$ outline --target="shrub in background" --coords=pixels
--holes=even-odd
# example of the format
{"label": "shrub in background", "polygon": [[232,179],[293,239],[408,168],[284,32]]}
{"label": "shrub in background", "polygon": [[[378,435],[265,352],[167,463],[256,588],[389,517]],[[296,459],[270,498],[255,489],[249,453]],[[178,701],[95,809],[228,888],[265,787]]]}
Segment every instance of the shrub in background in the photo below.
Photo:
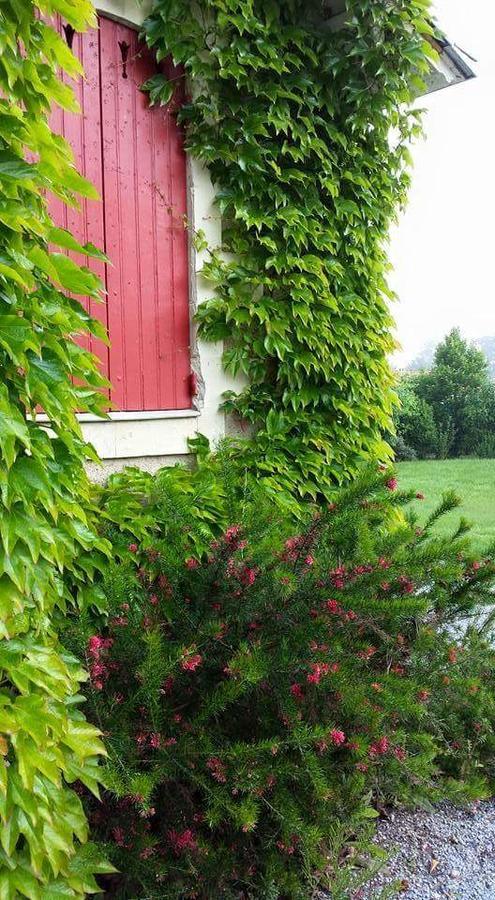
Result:
{"label": "shrub in background", "polygon": [[481,437],[474,450],[474,455],[481,458],[490,459],[495,459],[495,433],[484,433]]}
{"label": "shrub in background", "polygon": [[394,422],[397,435],[392,441],[397,459],[411,459],[410,451],[421,458],[434,457],[438,452],[438,431],[431,407],[417,395],[417,376],[403,375],[399,381],[398,388],[399,406],[394,415]]}
{"label": "shrub in background", "polygon": [[[391,473],[367,474],[320,509],[307,509],[299,526],[259,487],[222,473],[223,465],[217,462],[215,511],[206,531],[191,510],[201,497],[195,488],[179,502],[174,478],[208,478],[175,470],[157,477],[121,476],[107,495],[106,509],[115,521],[121,507],[123,527],[115,536],[119,555],[106,580],[107,617],[88,611],[72,624],[71,640],[90,668],[89,706],[93,720],[104,727],[109,756],[103,805],[86,800],[93,830],[122,874],[109,878],[108,892],[119,897],[202,898],[233,897],[307,898],[316,884],[333,884],[335,897],[343,842],[352,842],[382,803],[484,795],[493,773],[494,652],[475,637],[454,639],[448,624],[490,601],[495,571],[491,562],[477,563],[470,555],[463,527],[445,539],[433,536],[436,519],[457,504],[449,495],[421,531],[403,508],[411,496],[399,493]],[[138,540],[129,540],[128,522],[138,531],[140,514],[145,521]]]}
{"label": "shrub in background", "polygon": [[405,461],[413,461],[418,458],[415,450],[407,444],[400,434],[389,439],[394,452],[396,462]]}

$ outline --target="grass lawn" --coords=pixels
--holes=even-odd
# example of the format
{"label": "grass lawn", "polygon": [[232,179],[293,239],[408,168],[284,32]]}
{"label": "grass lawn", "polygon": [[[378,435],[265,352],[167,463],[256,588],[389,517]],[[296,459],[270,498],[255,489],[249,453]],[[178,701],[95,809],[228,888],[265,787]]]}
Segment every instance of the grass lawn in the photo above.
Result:
{"label": "grass lawn", "polygon": [[495,540],[495,460],[475,459],[465,459],[404,462],[398,465],[400,490],[415,489],[425,494],[425,501],[417,501],[418,511],[422,520],[437,504],[444,490],[453,489],[463,501],[461,507],[440,521],[438,529],[448,533],[462,514],[473,525],[471,536],[476,547],[481,549],[489,542]]}

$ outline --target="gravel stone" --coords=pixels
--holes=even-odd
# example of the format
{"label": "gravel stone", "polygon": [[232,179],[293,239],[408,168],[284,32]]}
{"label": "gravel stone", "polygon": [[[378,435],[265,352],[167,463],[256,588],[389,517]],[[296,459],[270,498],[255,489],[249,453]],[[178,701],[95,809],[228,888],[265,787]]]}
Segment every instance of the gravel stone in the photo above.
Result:
{"label": "gravel stone", "polygon": [[377,900],[386,886],[400,880],[404,885],[394,896],[408,900],[495,900],[495,800],[474,803],[466,808],[459,808],[447,803],[440,804],[432,811],[400,811],[379,822],[375,842],[391,854],[382,871],[365,887],[355,891],[350,900]]}

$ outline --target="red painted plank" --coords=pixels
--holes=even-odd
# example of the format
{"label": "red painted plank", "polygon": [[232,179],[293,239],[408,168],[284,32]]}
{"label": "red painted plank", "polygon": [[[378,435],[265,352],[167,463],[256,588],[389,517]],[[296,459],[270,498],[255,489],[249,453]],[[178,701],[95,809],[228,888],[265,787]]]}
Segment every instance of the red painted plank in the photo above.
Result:
{"label": "red painted plank", "polygon": [[[84,65],[85,77],[74,82],[63,75],[64,81],[71,83],[84,115],[77,116],[58,109],[54,110],[51,119],[52,128],[63,135],[71,145],[78,170],[94,184],[101,196],[103,191],[103,172],[101,144],[99,38],[97,29],[87,33],[74,35],[72,50]],[[105,246],[103,202],[83,199],[79,209],[70,208],[56,198],[51,198],[49,205],[54,221],[71,232],[82,244],[90,241],[102,250]],[[101,341],[90,335],[79,338],[81,344],[99,357],[103,373],[108,377],[109,365],[109,348]],[[108,326],[106,301],[100,303],[90,298],[78,298],[93,317],[99,319],[106,329]],[[105,266],[103,262],[77,254],[68,254],[82,265],[89,266],[105,284]],[[63,34],[61,20],[58,24],[59,31]]]}
{"label": "red painted plank", "polygon": [[[159,108],[151,109],[140,87],[158,68],[150,52],[140,44],[135,30],[101,16],[99,31],[75,37],[73,48],[84,64],[88,79],[77,91],[83,111],[83,119],[55,112],[53,122],[72,144],[79,169],[97,185],[104,201],[100,206],[84,201],[81,213],[67,211],[63,204],[53,201],[52,208],[55,219],[81,239],[103,246],[113,265],[90,264],[106,280],[107,296],[104,314],[112,346],[106,357],[101,347],[91,346],[100,357],[112,383],[111,399],[122,410],[149,410],[189,408],[191,402],[189,376],[190,369],[187,234],[184,225],[187,207],[186,165],[182,134],[173,114]],[[127,77],[124,78],[121,45],[128,44]],[[99,313],[94,304],[89,307],[93,315]]]}

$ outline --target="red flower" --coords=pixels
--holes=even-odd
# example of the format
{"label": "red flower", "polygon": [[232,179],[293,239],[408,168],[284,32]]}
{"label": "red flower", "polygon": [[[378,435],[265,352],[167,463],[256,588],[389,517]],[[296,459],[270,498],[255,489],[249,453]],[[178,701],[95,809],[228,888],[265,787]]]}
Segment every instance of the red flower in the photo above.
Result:
{"label": "red flower", "polygon": [[151,747],[155,749],[158,749],[161,745],[161,738],[160,734],[156,733],[152,733],[150,736],[149,741]]}
{"label": "red flower", "polygon": [[304,700],[304,693],[301,684],[297,683],[293,683],[291,686],[290,691],[293,697],[298,700]]}
{"label": "red flower", "polygon": [[168,593],[172,592],[171,591],[171,586],[168,579],[166,575],[163,574],[159,576],[158,581],[159,586]]}
{"label": "red flower", "polygon": [[225,765],[218,757],[212,757],[206,761],[206,765],[210,772],[212,776],[216,781],[220,783],[224,783],[227,781],[226,774],[226,769]]}
{"label": "red flower", "polygon": [[404,593],[409,594],[414,591],[414,583],[406,576],[399,576],[398,581],[401,588]]}
{"label": "red flower", "polygon": [[403,761],[407,758],[407,753],[405,749],[401,747],[395,747],[393,751],[394,755],[398,761]]}
{"label": "red flower", "polygon": [[346,737],[344,732],[340,730],[336,729],[332,729],[329,735],[329,739],[334,746],[339,746],[345,743]]}
{"label": "red flower", "polygon": [[396,477],[392,477],[386,482],[386,486],[388,490],[393,491],[395,491],[397,487],[398,483],[397,479]]}
{"label": "red flower", "polygon": [[423,689],[418,692],[417,697],[420,702],[425,702],[429,699],[431,692],[428,690]]}
{"label": "red flower", "polygon": [[94,663],[90,669],[91,677],[96,677],[105,674],[107,670],[103,664],[99,663]]}
{"label": "red flower", "polygon": [[326,663],[321,663],[317,662],[310,665],[311,673],[307,675],[307,679],[308,683],[319,684],[323,676],[327,675],[330,671],[330,665]]}
{"label": "red flower", "polygon": [[344,566],[339,566],[330,572],[330,578],[332,582],[334,588],[339,590],[343,589],[345,585],[346,569]]}
{"label": "red flower", "polygon": [[92,655],[97,655],[100,649],[102,649],[104,645],[104,639],[96,635],[89,638],[88,645],[88,652]]}
{"label": "red flower", "polygon": [[169,695],[173,688],[174,682],[174,678],[170,675],[164,682],[159,692],[165,695]]}
{"label": "red flower", "polygon": [[255,582],[258,573],[256,569],[248,566],[244,566],[241,570],[238,575],[238,581],[245,586],[251,586]]}
{"label": "red flower", "polygon": [[159,599],[157,595],[156,594],[152,594],[150,597],[150,603],[155,606],[158,605]]}
{"label": "red flower", "polygon": [[125,839],[125,834],[124,830],[120,827],[115,827],[112,831],[112,833],[115,843],[119,846],[123,847]]}
{"label": "red flower", "polygon": [[198,560],[192,557],[190,557],[185,560],[185,567],[190,570],[193,570],[199,568],[200,564]]}
{"label": "red flower", "polygon": [[198,847],[194,833],[191,829],[187,829],[182,832],[178,832],[174,830],[168,831],[168,838],[175,854],[180,855],[187,851],[196,851]]}
{"label": "red flower", "polygon": [[[246,545],[246,541],[241,541],[239,540],[242,529],[240,525],[230,525],[226,530],[224,536],[224,540],[226,544],[230,547],[232,551],[243,549]],[[212,548],[215,549],[213,546],[212,544]]]}
{"label": "red flower", "polygon": [[325,602],[326,609],[331,613],[336,614],[340,612],[341,608],[337,600],[333,599],[330,599]]}
{"label": "red flower", "polygon": [[377,651],[377,648],[374,646],[370,646],[363,650],[358,652],[358,657],[368,661]]}
{"label": "red flower", "polygon": [[416,499],[420,500],[424,500],[425,499],[425,495],[423,493],[419,492],[417,492],[416,495]]}
{"label": "red flower", "polygon": [[371,755],[384,755],[388,751],[389,747],[389,741],[388,737],[384,736],[370,746],[369,753]]}
{"label": "red flower", "polygon": [[138,545],[135,543],[130,543],[128,546],[128,548],[129,552],[134,553],[136,553],[138,550]]}
{"label": "red flower", "polygon": [[201,665],[202,661],[202,656],[199,654],[194,654],[184,658],[181,662],[181,668],[185,671],[195,671],[196,668]]}

